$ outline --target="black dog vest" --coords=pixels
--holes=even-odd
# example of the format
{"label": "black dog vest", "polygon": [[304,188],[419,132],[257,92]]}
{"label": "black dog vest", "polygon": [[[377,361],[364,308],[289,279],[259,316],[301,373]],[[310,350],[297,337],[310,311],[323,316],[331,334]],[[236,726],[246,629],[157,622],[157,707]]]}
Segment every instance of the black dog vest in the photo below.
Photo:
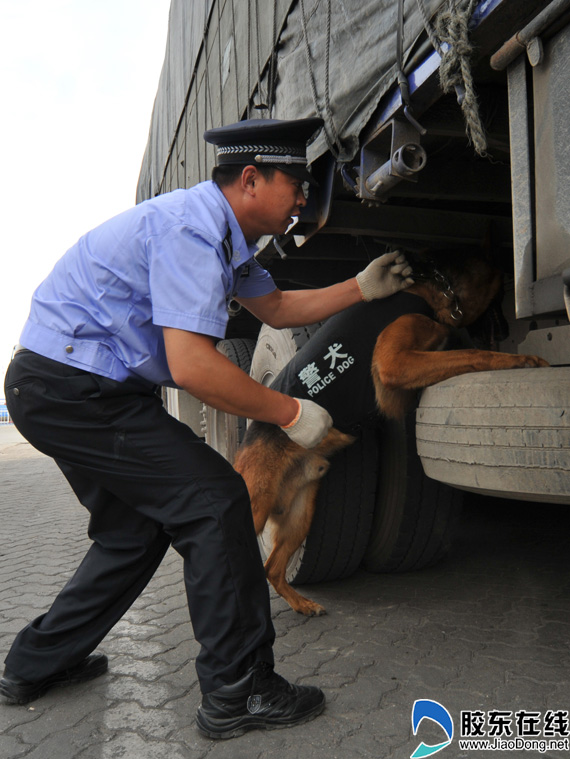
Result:
{"label": "black dog vest", "polygon": [[406,292],[400,292],[390,297],[356,305],[330,318],[298,352],[272,383],[271,388],[294,397],[310,399],[327,409],[333,419],[335,427],[346,433],[373,422],[377,414],[374,387],[371,375],[371,360],[376,340],[383,329],[402,315],[412,313],[423,314],[433,318],[433,312],[423,298]]}

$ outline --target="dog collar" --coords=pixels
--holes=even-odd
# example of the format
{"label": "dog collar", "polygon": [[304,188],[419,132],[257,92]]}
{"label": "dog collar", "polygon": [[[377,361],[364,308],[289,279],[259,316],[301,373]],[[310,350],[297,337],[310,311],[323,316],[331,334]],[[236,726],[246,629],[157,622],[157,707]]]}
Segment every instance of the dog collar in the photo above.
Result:
{"label": "dog collar", "polygon": [[434,281],[441,285],[441,291],[446,298],[450,301],[453,301],[453,306],[450,314],[452,319],[459,321],[463,318],[464,314],[460,307],[458,298],[449,281],[439,270],[434,267],[434,275],[433,277]]}

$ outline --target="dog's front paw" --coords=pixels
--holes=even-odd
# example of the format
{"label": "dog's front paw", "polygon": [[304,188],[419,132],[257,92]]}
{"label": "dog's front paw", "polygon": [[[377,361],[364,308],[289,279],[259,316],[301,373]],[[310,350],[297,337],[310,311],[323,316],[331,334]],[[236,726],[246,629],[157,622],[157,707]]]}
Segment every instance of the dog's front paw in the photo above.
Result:
{"label": "dog's front paw", "polygon": [[313,604],[311,611],[307,612],[304,612],[309,616],[322,616],[327,614],[326,609],[322,606],[318,604]]}
{"label": "dog's front paw", "polygon": [[548,367],[550,364],[543,359],[537,356],[529,355],[524,355],[519,358],[524,362],[521,366],[525,368],[540,367]]}
{"label": "dog's front paw", "polygon": [[308,599],[303,598],[303,600],[295,607],[295,611],[296,611],[310,617],[317,616],[322,616],[326,614],[326,609],[322,606]]}

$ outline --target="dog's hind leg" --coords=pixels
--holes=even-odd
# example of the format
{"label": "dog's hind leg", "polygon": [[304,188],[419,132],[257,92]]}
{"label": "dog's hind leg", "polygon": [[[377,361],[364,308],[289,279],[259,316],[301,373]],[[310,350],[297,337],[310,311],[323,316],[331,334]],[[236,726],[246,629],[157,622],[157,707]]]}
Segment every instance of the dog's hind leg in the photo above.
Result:
{"label": "dog's hind leg", "polygon": [[[282,485],[284,477],[291,464],[291,457],[286,447],[279,443],[278,430],[267,425],[272,435],[265,434],[262,438],[257,432],[257,428],[253,430],[254,434],[239,449],[233,466],[244,478],[250,497],[255,530],[258,535],[263,531],[269,516],[278,506],[282,495]],[[293,448],[298,448],[292,443]]]}
{"label": "dog's hind leg", "polygon": [[273,533],[273,548],[270,555],[265,564],[266,576],[278,594],[282,596],[294,610],[307,616],[318,616],[326,613],[324,607],[303,596],[291,587],[286,580],[286,573],[289,560],[294,553],[301,545],[307,536],[314,514],[316,498],[319,486],[319,480],[310,483],[296,493],[286,515],[275,515],[270,518],[270,523]]}
{"label": "dog's hind leg", "polygon": [[267,524],[272,533],[273,547],[265,566],[267,577],[278,593],[282,595],[296,611],[312,616],[324,613],[324,608],[295,592],[286,581],[286,570],[291,556],[299,547],[307,535],[312,522],[320,479],[325,475],[329,467],[328,457],[353,442],[354,438],[333,428],[322,442],[313,449],[305,449],[289,440],[286,435],[273,426],[253,423],[247,437],[238,452],[234,466],[244,477],[250,496],[256,533],[260,534]]}

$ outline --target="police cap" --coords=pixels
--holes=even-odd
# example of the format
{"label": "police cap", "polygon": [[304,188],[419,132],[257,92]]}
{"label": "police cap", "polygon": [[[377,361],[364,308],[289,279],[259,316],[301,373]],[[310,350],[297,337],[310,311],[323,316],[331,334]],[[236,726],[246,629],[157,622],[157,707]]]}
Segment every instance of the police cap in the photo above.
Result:
{"label": "police cap", "polygon": [[215,145],[217,150],[217,162],[219,166],[231,164],[250,165],[262,164],[274,166],[282,171],[315,185],[316,183],[307,167],[306,148],[308,141],[323,124],[323,120],[319,118],[308,118],[295,120],[259,119],[244,120],[233,124],[208,130],[204,134],[204,138],[207,142]]}

